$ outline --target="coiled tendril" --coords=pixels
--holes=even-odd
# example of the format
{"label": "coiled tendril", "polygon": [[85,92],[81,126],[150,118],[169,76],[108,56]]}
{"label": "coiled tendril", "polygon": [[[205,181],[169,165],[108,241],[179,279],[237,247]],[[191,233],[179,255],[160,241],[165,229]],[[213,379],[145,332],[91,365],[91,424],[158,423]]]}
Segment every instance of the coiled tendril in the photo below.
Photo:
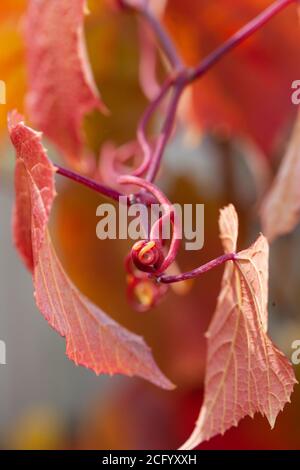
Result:
{"label": "coiled tendril", "polygon": [[[125,264],[128,274],[127,282],[128,286],[127,292],[130,301],[137,308],[137,299],[141,307],[137,309],[144,311],[156,304],[167,291],[165,287],[157,282],[157,277],[167,269],[174,261],[179,248],[180,240],[179,226],[177,220],[174,208],[170,202],[160,190],[154,185],[143,179],[130,175],[119,177],[118,183],[122,184],[138,186],[147,191],[163,206],[164,213],[153,225],[148,239],[140,240],[134,244],[126,260]],[[169,249],[164,249],[164,241],[161,237],[161,229],[164,223],[168,219],[172,226],[172,236]]]}
{"label": "coiled tendril", "polygon": [[131,253],[129,253],[125,260],[125,266],[127,273],[127,299],[134,309],[140,312],[145,312],[157,305],[169,289],[166,284],[161,284],[157,283],[156,279],[149,277],[149,274],[140,270],[137,271],[132,259]]}
{"label": "coiled tendril", "polygon": [[141,240],[134,244],[131,250],[131,254],[132,260],[135,266],[141,271],[150,273],[154,273],[158,271],[162,264],[164,259],[164,255],[162,250],[161,243],[157,240]]}

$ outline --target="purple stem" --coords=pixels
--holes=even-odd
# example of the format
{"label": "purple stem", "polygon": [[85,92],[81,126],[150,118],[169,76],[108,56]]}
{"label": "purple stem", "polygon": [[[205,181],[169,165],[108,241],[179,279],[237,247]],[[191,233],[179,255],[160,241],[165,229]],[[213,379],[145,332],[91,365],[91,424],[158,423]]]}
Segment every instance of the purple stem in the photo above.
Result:
{"label": "purple stem", "polygon": [[174,85],[175,88],[168,107],[167,113],[163,127],[158,139],[154,150],[146,177],[147,181],[153,182],[155,179],[158,172],[163,154],[172,132],[176,116],[177,109],[179,100],[184,89],[186,84],[186,78],[184,77]]}
{"label": "purple stem", "polygon": [[258,30],[278,13],[290,4],[299,0],[277,0],[252,20],[243,27],[230,38],[208,56],[195,68],[191,72],[189,81],[191,82],[201,77],[226,54],[239,45]]}
{"label": "purple stem", "polygon": [[[94,191],[99,193],[109,198],[119,202],[119,197],[125,197],[127,196],[114,189],[106,186],[93,180],[56,164],[53,165],[57,168],[57,173],[68,178],[93,190]],[[128,196],[127,197],[127,203],[129,206],[130,202]]]}
{"label": "purple stem", "polygon": [[147,6],[146,4],[144,7],[135,8],[146,20],[156,36],[158,38],[164,52],[174,69],[179,70],[183,69],[184,65],[177,51],[173,42],[168,33],[160,22]]}
{"label": "purple stem", "polygon": [[[149,165],[147,176],[147,181],[153,181],[157,174],[163,153],[171,134],[175,120],[178,103],[182,92],[187,84],[199,78],[204,74],[227,53],[240,44],[259,29],[278,13],[290,4],[299,0],[277,0],[275,2],[242,28],[229,39],[213,52],[195,68],[191,70],[184,67],[181,60],[178,55],[174,45],[168,34],[160,23],[147,7],[146,5],[135,8],[139,13],[144,16],[159,39],[165,52],[174,68],[181,71],[176,79],[170,79],[170,83],[174,85],[174,93],[170,102],[161,135],[160,135],[153,153],[148,155],[145,162],[145,168]],[[57,173],[83,185],[99,193],[116,201],[124,195],[118,191],[60,166],[56,164]],[[145,120],[140,131],[139,139],[145,151],[149,152],[150,147],[145,136],[145,126],[148,120],[148,116],[146,111]],[[154,102],[152,107],[150,104],[150,117],[164,96],[170,85],[167,81],[161,92],[157,98],[158,103]],[[149,197],[141,191],[135,198],[140,202],[150,203]],[[132,199],[127,196],[127,205],[131,204]],[[185,274],[188,275],[198,271],[196,270]],[[161,278],[166,280],[172,276]],[[148,162],[151,155],[151,163]],[[122,2],[126,5],[126,0]]]}
{"label": "purple stem", "polygon": [[64,168],[57,164],[53,164],[56,169],[56,173],[63,176],[88,188],[102,195],[118,202],[120,202],[120,197],[122,197],[124,202],[126,197],[126,202],[128,206],[129,206],[135,203],[145,204],[147,206],[153,203],[156,203],[156,198],[150,194],[146,192],[142,192],[135,194],[129,196],[89,178],[81,175],[71,170]]}
{"label": "purple stem", "polygon": [[149,122],[159,105],[166,95],[173,83],[173,79],[168,78],[162,86],[156,98],[151,102],[144,113],[139,123],[137,131],[137,138],[140,145],[142,149],[144,156],[142,164],[134,171],[133,176],[141,176],[148,168],[152,158],[152,149],[146,136],[146,132]]}
{"label": "purple stem", "polygon": [[237,258],[235,253],[227,253],[191,271],[190,271],[176,275],[164,275],[157,277],[157,281],[166,284],[184,281],[197,277],[206,272],[228,261],[233,261]]}
{"label": "purple stem", "polygon": [[175,88],[174,94],[168,108],[167,115],[164,126],[151,159],[146,179],[152,183],[155,179],[160,166],[161,160],[172,131],[176,115],[177,108],[180,97],[187,84],[201,77],[227,53],[240,44],[253,34],[278,13],[282,11],[285,7],[298,0],[278,0],[267,8],[255,18],[247,24],[201,62],[198,67],[190,70],[186,68],[180,73],[177,80],[174,84]]}

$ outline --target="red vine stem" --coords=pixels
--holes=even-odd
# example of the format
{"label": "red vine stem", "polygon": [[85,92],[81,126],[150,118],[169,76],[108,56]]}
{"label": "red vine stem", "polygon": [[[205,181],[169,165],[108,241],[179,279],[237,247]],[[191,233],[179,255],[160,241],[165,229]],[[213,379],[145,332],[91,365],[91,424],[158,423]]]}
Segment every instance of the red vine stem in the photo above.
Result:
{"label": "red vine stem", "polygon": [[60,166],[61,165],[54,164],[57,174],[61,175],[67,178],[85,186],[92,190],[118,202],[120,197],[126,197],[125,195],[114,189],[106,186],[91,179],[81,175],[75,172]]}
{"label": "red vine stem", "polygon": [[[277,0],[275,2],[242,28],[223,44],[213,52],[197,66],[193,69],[184,69],[184,73],[179,74],[176,80],[169,77],[158,96],[150,105],[146,111],[141,121],[138,132],[138,139],[147,156],[147,161],[144,168],[149,165],[149,160],[153,158],[147,177],[148,181],[152,181],[155,177],[166,145],[170,136],[174,122],[177,107],[181,93],[187,84],[192,82],[199,78],[206,72],[227,53],[240,44],[259,29],[277,14],[290,4],[299,0]],[[169,105],[162,134],[158,141],[157,147],[151,156],[151,149],[147,141],[145,128],[150,119],[171,85],[175,86],[175,92]],[[86,186],[95,191],[114,200],[118,200],[122,194],[115,190],[83,176],[68,169],[56,165],[57,169],[57,173]],[[174,47],[170,48],[171,40],[166,31],[164,31],[159,22],[148,9],[146,6],[142,7],[135,7],[147,20],[151,21],[151,26],[155,25],[154,31],[158,34],[161,43],[167,55],[172,57],[172,62],[179,63],[175,58]],[[122,4],[129,6],[125,0]]]}
{"label": "red vine stem", "polygon": [[184,281],[197,277],[202,274],[228,261],[233,261],[237,258],[235,253],[227,253],[193,270],[187,272],[172,276],[173,275],[166,275],[158,276],[156,281],[166,284]]}
{"label": "red vine stem", "polygon": [[243,42],[268,22],[277,14],[287,7],[290,4],[299,0],[277,0],[252,20],[243,27],[219,47],[208,56],[197,66],[192,70],[189,82],[196,80],[202,76],[226,54]]}
{"label": "red vine stem", "polygon": [[168,78],[162,86],[157,96],[150,104],[147,108],[142,117],[139,123],[137,131],[137,139],[139,143],[144,154],[144,158],[142,164],[133,173],[134,176],[141,176],[148,168],[151,161],[152,155],[152,150],[151,146],[148,141],[146,134],[147,127],[151,119],[157,108],[165,97],[168,92],[173,84],[173,78]]}
{"label": "red vine stem", "polygon": [[[200,78],[208,71],[224,56],[233,49],[238,46],[290,4],[299,0],[278,0],[276,1],[243,27],[202,61],[199,65],[191,69],[187,67],[180,67],[177,78],[164,84],[157,98],[148,107],[141,121],[138,133],[138,139],[144,152],[144,161],[142,165],[134,175],[140,176],[142,174],[141,170],[146,171],[148,168],[146,177],[147,181],[153,182],[157,175],[165,148],[170,138],[175,121],[178,104],[182,93],[187,85]],[[162,100],[172,85],[174,88],[174,92],[167,109],[163,128],[153,151],[152,151],[146,137],[146,126]],[[140,6],[138,11],[148,19],[149,12],[146,6]],[[161,38],[162,45],[167,49],[170,41],[169,35],[165,41]],[[151,14],[152,22],[154,16]],[[157,20],[154,21],[159,24]]]}
{"label": "red vine stem", "polygon": [[141,11],[141,13],[147,21],[150,26],[159,39],[165,53],[173,67],[178,70],[182,69],[184,66],[180,58],[172,41],[169,36],[166,32],[162,25],[147,7],[146,9]]}
{"label": "red vine stem", "polygon": [[138,203],[148,205],[156,202],[156,199],[149,194],[145,193],[145,192],[129,196],[106,185],[87,177],[68,169],[54,163],[53,165],[56,170],[57,174],[69,179],[70,180],[80,184],[98,193],[115,201],[120,202],[120,197],[129,206]]}
{"label": "red vine stem", "polygon": [[[124,176],[119,179],[123,184],[134,183],[144,189],[133,198],[125,195],[128,206],[134,202],[149,203],[149,194],[145,193],[146,189],[157,199],[165,198],[159,190],[150,183],[154,181],[157,174],[165,148],[171,135],[175,120],[179,100],[183,91],[187,85],[200,78],[214,66],[225,55],[243,42],[289,5],[299,0],[277,0],[237,32],[203,60],[199,65],[191,69],[183,65],[172,40],[157,18],[153,14],[148,7],[148,1],[142,1],[139,5],[131,7],[142,15],[147,21],[159,40],[161,45],[173,68],[173,72],[162,87],[157,97],[152,101],[141,119],[137,133],[137,137],[144,154],[144,160],[141,166],[134,172],[134,176]],[[233,252],[221,256],[191,271],[172,276],[162,275],[158,272],[157,281],[166,284],[192,279],[228,261],[233,261],[237,258]],[[164,123],[153,150],[146,136],[146,128],[151,118],[171,88],[173,88],[173,94],[168,104]],[[57,173],[86,186],[95,191],[116,201],[124,195],[117,191],[93,180],[56,165]],[[174,235],[169,252],[162,265],[164,269],[174,260],[178,249],[178,241]],[[147,172],[145,180],[136,177],[141,175],[146,171]],[[125,0],[120,0],[124,6],[132,6]],[[171,211],[171,204],[166,199]],[[176,232],[176,222],[174,226]]]}
{"label": "red vine stem", "polygon": [[142,16],[147,22],[158,39],[160,43],[165,54],[173,68],[177,70],[184,68],[184,65],[180,57],[172,40],[162,24],[156,17],[151,10],[148,5],[148,1],[141,1],[140,4],[133,5],[127,0],[121,0],[122,4],[134,10]]}
{"label": "red vine stem", "polygon": [[143,203],[147,205],[157,201],[152,196],[146,193],[141,193],[132,197],[133,196],[128,196],[112,188],[98,182],[87,177],[81,175],[69,169],[63,167],[57,164],[53,164],[56,170],[56,173],[67,178],[88,188],[98,193],[115,201],[120,202],[120,197],[129,206],[135,203]]}
{"label": "red vine stem", "polygon": [[186,77],[180,77],[174,86],[175,87],[168,108],[166,116],[162,130],[159,136],[150,162],[149,169],[145,178],[152,183],[155,179],[158,172],[163,154],[172,132],[174,126],[178,104],[182,93],[186,85]]}

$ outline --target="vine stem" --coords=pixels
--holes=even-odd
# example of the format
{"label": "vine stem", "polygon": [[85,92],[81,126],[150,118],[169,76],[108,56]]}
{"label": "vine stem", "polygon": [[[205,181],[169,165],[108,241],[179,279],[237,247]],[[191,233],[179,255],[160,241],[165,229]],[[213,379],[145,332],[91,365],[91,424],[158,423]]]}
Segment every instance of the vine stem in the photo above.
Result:
{"label": "vine stem", "polygon": [[[181,69],[176,79],[174,77],[167,80],[156,100],[150,104],[148,111],[146,111],[141,121],[138,133],[138,139],[142,147],[147,154],[147,161],[143,169],[148,168],[147,180],[152,182],[156,177],[164,151],[171,134],[175,120],[178,103],[181,95],[186,85],[198,79],[204,74],[227,53],[240,44],[259,29],[277,14],[290,4],[297,2],[299,0],[277,0],[256,17],[248,23],[218,48],[209,55],[197,66],[193,69],[183,67],[172,41],[168,34],[147,6],[147,2],[143,3],[139,6],[132,7],[126,0],[121,0],[123,4],[136,10],[146,18],[159,38],[162,46],[172,65],[177,69]],[[172,85],[175,89],[174,93],[168,107],[161,135],[158,140],[153,153],[150,154],[151,148],[147,141],[145,129],[146,125],[168,90]],[[79,183],[84,185],[97,192],[116,201],[124,194],[104,185],[56,164],[57,173]],[[146,199],[145,194],[141,192],[135,197],[141,202]],[[128,197],[128,204],[130,204],[130,197]]]}
{"label": "vine stem", "polygon": [[252,20],[249,22],[208,56],[197,66],[191,72],[189,82],[196,80],[202,76],[226,54],[243,42],[268,22],[277,14],[287,7],[289,5],[299,0],[277,0]]}
{"label": "vine stem", "polygon": [[153,203],[157,202],[155,197],[150,194],[145,192],[141,192],[137,194],[131,195],[127,195],[94,180],[84,176],[76,172],[53,163],[56,173],[67,178],[88,188],[98,193],[115,201],[120,203],[121,201],[129,206],[136,203],[144,204],[148,206]]}
{"label": "vine stem", "polygon": [[157,175],[165,148],[168,142],[172,132],[175,122],[176,114],[179,101],[182,93],[186,85],[186,77],[180,77],[174,86],[174,91],[169,103],[166,116],[162,130],[159,136],[151,159],[146,177],[147,181],[153,182]]}
{"label": "vine stem", "polygon": [[[175,121],[179,101],[182,93],[186,86],[200,78],[228,53],[243,42],[289,5],[300,0],[277,0],[244,26],[203,60],[195,68],[188,68],[181,61],[174,44],[168,33],[148,7],[147,0],[141,1],[141,3],[133,6],[126,0],[120,0],[124,5],[132,8],[142,15],[149,24],[159,41],[172,67],[171,77],[164,84],[157,97],[150,104],[142,118],[138,130],[138,139],[143,150],[145,159],[142,165],[132,177],[122,177],[122,183],[128,183],[130,179],[136,179],[141,187],[145,190],[149,189],[149,185],[155,180],[165,148],[171,135]],[[133,197],[125,195],[116,190],[60,166],[56,165],[57,173],[85,186],[107,197],[119,202],[121,197],[125,197],[126,204],[130,205],[134,202],[149,203],[149,194],[141,191]],[[162,130],[152,151],[146,135],[146,126],[170,88],[174,90],[168,105]],[[172,276],[160,275],[156,277],[157,281],[166,284],[183,281],[194,278],[228,261],[233,261],[237,259],[235,253],[229,253],[221,256],[191,271]],[[141,175],[141,170],[147,171],[145,181],[135,177]],[[177,246],[168,253],[171,261],[177,251]],[[152,187],[152,194],[154,196]]]}
{"label": "vine stem", "polygon": [[[54,164],[55,169],[57,174],[61,175],[69,179],[87,187],[90,189],[118,202],[121,197],[125,197],[127,196],[114,189],[97,182],[97,181],[91,179],[77,173],[73,171],[56,164]],[[127,204],[129,204],[129,198],[128,198]]]}
{"label": "vine stem", "polygon": [[168,284],[184,281],[198,277],[202,274],[214,268],[215,268],[228,261],[234,261],[238,258],[235,253],[227,253],[215,259],[210,261],[207,263],[193,270],[183,273],[176,275],[161,275],[156,278],[157,282],[161,283]]}
{"label": "vine stem", "polygon": [[[208,71],[231,50],[238,46],[258,30],[289,5],[300,0],[277,0],[271,5],[249,22],[209,55],[194,68],[182,67],[177,71],[177,77],[171,84],[174,89],[174,93],[168,105],[163,128],[153,151],[151,152],[150,144],[147,142],[144,123],[143,121],[141,127],[142,132],[139,136],[143,148],[147,150],[145,157],[146,163],[143,169],[148,168],[146,177],[147,181],[153,182],[156,178],[164,151],[172,132],[175,121],[178,104],[182,93],[187,85],[202,77]],[[149,107],[149,114],[153,115],[161,101],[161,95],[158,95],[158,99],[154,100]],[[144,15],[146,11],[150,14],[147,7],[141,5],[137,10]],[[168,35],[168,42],[161,41],[162,45],[168,49],[168,44],[170,40]],[[160,92],[165,96],[165,84]],[[155,23],[160,24],[156,19]],[[147,109],[145,114],[147,117]]]}
{"label": "vine stem", "polygon": [[141,9],[141,15],[145,18],[155,34],[158,38],[163,48],[165,54],[168,58],[171,64],[175,69],[179,70],[185,68],[179,56],[172,40],[162,25],[153,14],[149,8]]}
{"label": "vine stem", "polygon": [[159,41],[165,54],[169,61],[173,69],[178,70],[185,68],[185,67],[177,51],[173,41],[164,27],[161,23],[152,12],[151,8],[149,8],[148,1],[141,1],[135,5],[130,3],[130,1],[126,0],[121,0],[121,3],[125,6],[132,9],[141,15],[147,22],[152,30]]}
{"label": "vine stem", "polygon": [[134,171],[133,176],[141,176],[144,172],[148,170],[151,161],[152,155],[152,149],[146,136],[146,130],[150,120],[158,107],[170,89],[173,83],[173,78],[168,78],[162,86],[159,92],[154,100],[150,102],[150,103],[143,115],[138,125],[137,134],[137,139],[141,147],[144,154],[144,158],[142,164]]}

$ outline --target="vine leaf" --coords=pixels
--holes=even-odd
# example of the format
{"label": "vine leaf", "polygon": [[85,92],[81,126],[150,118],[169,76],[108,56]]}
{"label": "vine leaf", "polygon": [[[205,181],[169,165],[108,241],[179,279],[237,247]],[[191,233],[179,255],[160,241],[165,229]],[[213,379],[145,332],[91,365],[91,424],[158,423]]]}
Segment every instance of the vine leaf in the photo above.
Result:
{"label": "vine leaf", "polygon": [[106,113],[106,108],[101,99],[93,78],[87,55],[84,34],[84,14],[86,10],[86,0],[30,0],[25,20],[25,39],[27,50],[27,60],[29,88],[27,99],[27,110],[34,125],[53,141],[64,154],[69,163],[75,166],[87,167],[91,162],[91,155],[84,151],[84,141],[82,133],[82,122],[85,115],[96,108]]}
{"label": "vine leaf", "polygon": [[55,191],[54,178],[55,168],[48,159],[45,151],[41,144],[41,134],[25,126],[21,115],[14,111],[9,115],[9,130],[11,139],[17,154],[15,169],[15,204],[13,218],[13,231],[14,241],[18,251],[28,269],[32,272],[37,261],[37,256],[42,245],[53,201],[56,195]]}
{"label": "vine leaf", "polygon": [[286,153],[282,161],[276,177],[270,190],[267,194],[262,204],[260,212],[263,232],[270,242],[279,236],[288,233],[293,230],[300,220],[300,187],[299,183],[300,175],[300,114],[299,112]]}
{"label": "vine leaf", "polygon": [[[244,417],[250,414],[252,418],[257,411],[266,416],[272,428],[278,414],[289,400],[296,381],[292,367],[287,358],[273,344],[267,333],[268,242],[262,234],[252,246],[237,254],[237,260],[226,264],[216,310],[207,333],[208,347],[204,402],[195,428],[191,436],[182,447],[182,449],[191,449],[218,434],[222,434],[231,427],[236,425]],[[234,207],[230,205],[221,211],[219,223],[221,237],[225,252],[236,251],[236,246],[238,231],[238,220]]]}
{"label": "vine leaf", "polygon": [[155,363],[150,350],[142,338],[132,333],[117,323],[81,294],[69,279],[57,257],[47,229],[48,218],[55,195],[54,175],[56,170],[48,159],[41,142],[41,135],[25,125],[18,113],[12,113],[9,124],[10,136],[16,151],[17,160],[15,174],[16,203],[14,221],[14,234],[17,248],[33,276],[36,304],[45,318],[58,333],[66,338],[66,350],[68,357],[77,364],[90,368],[97,374],[104,373],[113,374],[120,373],[130,376],[139,376],[165,389],[173,388],[171,382],[164,376]]}

